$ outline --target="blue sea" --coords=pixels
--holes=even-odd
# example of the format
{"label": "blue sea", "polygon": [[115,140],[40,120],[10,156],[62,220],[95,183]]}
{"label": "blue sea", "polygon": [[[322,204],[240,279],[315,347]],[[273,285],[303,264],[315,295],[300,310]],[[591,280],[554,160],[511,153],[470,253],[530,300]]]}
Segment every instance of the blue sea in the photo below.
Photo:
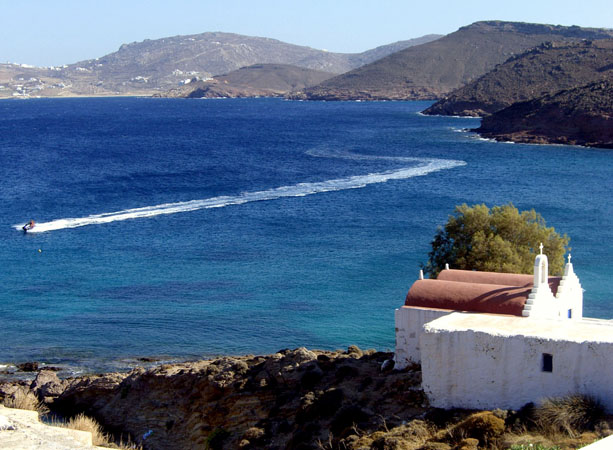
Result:
{"label": "blue sea", "polygon": [[[613,151],[567,146],[522,145],[491,142],[463,130],[478,126],[480,119],[421,116],[430,102],[295,102],[271,99],[195,100],[137,98],[7,100],[0,103],[0,369],[11,363],[33,360],[78,371],[109,370],[135,364],[140,357],[180,360],[224,354],[265,353],[301,346],[324,349],[346,348],[350,344],[387,351],[394,349],[394,309],[400,306],[427,255],[433,235],[459,203],[491,205],[513,202],[520,210],[534,208],[558,231],[570,235],[574,267],[585,290],[585,316],[613,318],[613,214],[612,201]],[[35,232],[24,234],[19,228],[30,219],[36,220]]]}

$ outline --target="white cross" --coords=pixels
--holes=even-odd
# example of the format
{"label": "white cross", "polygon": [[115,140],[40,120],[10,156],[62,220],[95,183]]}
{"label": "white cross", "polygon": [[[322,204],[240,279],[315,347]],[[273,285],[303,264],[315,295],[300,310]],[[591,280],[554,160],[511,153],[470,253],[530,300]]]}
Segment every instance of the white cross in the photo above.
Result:
{"label": "white cross", "polygon": [[540,248],[540,254],[543,254],[543,245],[541,241],[539,248]]}
{"label": "white cross", "polygon": [[571,261],[571,255],[569,252],[568,257],[568,262],[570,265]]}

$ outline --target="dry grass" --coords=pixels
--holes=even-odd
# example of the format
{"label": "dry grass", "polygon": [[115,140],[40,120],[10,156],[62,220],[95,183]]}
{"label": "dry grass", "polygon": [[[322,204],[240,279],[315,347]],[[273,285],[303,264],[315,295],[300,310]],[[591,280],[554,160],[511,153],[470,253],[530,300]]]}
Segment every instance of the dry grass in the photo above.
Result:
{"label": "dry grass", "polygon": [[500,447],[504,449],[521,450],[542,450],[546,449],[551,450],[555,450],[557,446],[545,437],[540,435],[533,435],[526,432],[526,433],[517,434],[509,433],[505,435],[501,442]]}
{"label": "dry grass", "polygon": [[[80,414],[65,422],[51,421],[50,425],[88,432],[92,433],[92,445],[125,450],[142,450],[142,446],[132,443],[130,439],[125,442],[122,440],[117,444],[113,442],[111,437],[103,431],[102,427],[93,419],[82,414]],[[25,388],[21,387],[12,394],[4,399],[3,403],[4,407],[36,411],[42,416],[48,414],[49,410],[45,404],[40,401],[33,392]]]}
{"label": "dry grass", "polygon": [[128,450],[142,450],[142,446],[135,444],[128,439],[125,443],[122,439],[118,444],[113,442],[109,434],[105,433],[102,427],[96,420],[81,413],[66,422],[55,423],[55,425],[71,429],[89,432],[92,434],[92,442],[94,446],[98,446],[117,449]]}
{"label": "dry grass", "polygon": [[605,416],[604,407],[597,400],[592,397],[577,394],[559,398],[554,398],[546,399],[541,406],[535,410],[536,422],[545,433],[554,435],[561,432],[566,434],[571,437],[578,437],[582,432],[594,430],[603,420]]}
{"label": "dry grass", "polygon": [[22,409],[26,410],[37,411],[41,416],[49,412],[49,411],[45,404],[40,401],[33,392],[25,388],[20,387],[10,396],[4,399],[3,405],[9,408]]}
{"label": "dry grass", "polygon": [[389,429],[383,418],[383,430],[377,431],[370,433],[365,432],[354,425],[349,435],[335,443],[332,434],[329,435],[327,442],[318,441],[318,448],[321,450],[338,450],[361,449],[368,448],[379,449],[416,450],[424,445],[428,439],[432,437],[433,429],[425,422],[421,420],[413,420],[405,424]]}
{"label": "dry grass", "polygon": [[66,428],[89,432],[92,434],[92,439],[93,445],[104,446],[110,442],[107,434],[105,434],[101,426],[93,419],[83,414],[79,414],[61,426]]}
{"label": "dry grass", "polygon": [[[366,448],[392,450],[474,450],[478,449],[501,450],[567,450],[580,448],[610,434],[611,417],[604,416],[602,408],[598,402],[588,397],[573,395],[564,398],[547,400],[541,407],[532,409],[517,416],[517,412],[497,410],[493,411],[465,412],[459,411],[447,420],[435,422],[416,420],[388,429],[384,419],[380,430],[373,432],[366,432],[353,427],[353,432],[339,440],[330,436],[326,442],[319,441],[319,450],[354,450]],[[552,423],[547,432],[543,429],[545,421]]]}

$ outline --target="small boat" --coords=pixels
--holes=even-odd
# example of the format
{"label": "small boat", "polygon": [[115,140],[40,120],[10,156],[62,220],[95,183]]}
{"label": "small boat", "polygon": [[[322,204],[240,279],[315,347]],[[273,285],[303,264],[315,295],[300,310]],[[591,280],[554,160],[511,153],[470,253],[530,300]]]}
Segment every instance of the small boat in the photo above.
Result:
{"label": "small boat", "polygon": [[35,224],[36,223],[32,220],[29,221],[29,222],[25,224],[22,228],[24,232],[28,232],[30,230],[34,228]]}

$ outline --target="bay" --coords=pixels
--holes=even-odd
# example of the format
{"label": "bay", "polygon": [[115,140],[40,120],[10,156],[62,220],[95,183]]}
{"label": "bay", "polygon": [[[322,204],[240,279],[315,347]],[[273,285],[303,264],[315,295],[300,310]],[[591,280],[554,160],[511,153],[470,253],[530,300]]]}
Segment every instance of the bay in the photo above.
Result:
{"label": "bay", "polygon": [[[585,316],[611,318],[612,262],[611,151],[578,147],[507,144],[487,141],[462,130],[478,126],[479,119],[421,116],[429,102],[292,102],[275,99],[193,100],[138,98],[107,98],[103,99],[38,99],[0,102],[0,263],[2,267],[0,363],[35,360],[101,370],[140,356],[188,358],[219,354],[266,353],[301,346],[330,349],[352,345],[391,351],[394,346],[393,310],[400,306],[427,255],[431,238],[458,203],[491,205],[513,202],[519,209],[535,209],[560,232],[570,235],[574,267],[585,290]],[[23,234],[18,228],[31,218],[37,222],[36,233]]]}

